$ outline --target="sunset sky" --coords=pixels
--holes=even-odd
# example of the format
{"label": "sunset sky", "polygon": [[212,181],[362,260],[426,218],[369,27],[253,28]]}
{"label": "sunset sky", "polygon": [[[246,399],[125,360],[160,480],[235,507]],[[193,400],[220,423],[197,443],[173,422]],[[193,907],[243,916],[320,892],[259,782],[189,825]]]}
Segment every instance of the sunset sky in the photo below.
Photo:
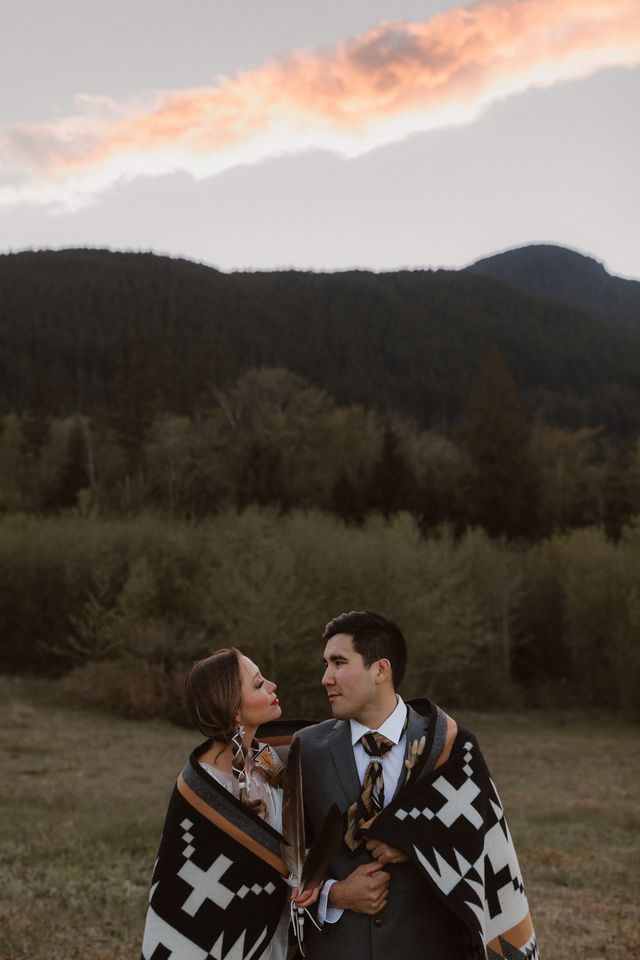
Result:
{"label": "sunset sky", "polygon": [[464,4],[440,0],[170,0],[4,0],[0,43],[3,98],[0,103],[0,251],[85,246],[154,251],[206,262],[224,269],[458,267],[487,254],[531,242],[556,242],[595,256],[613,273],[640,278],[640,3],[636,0],[482,0]]}

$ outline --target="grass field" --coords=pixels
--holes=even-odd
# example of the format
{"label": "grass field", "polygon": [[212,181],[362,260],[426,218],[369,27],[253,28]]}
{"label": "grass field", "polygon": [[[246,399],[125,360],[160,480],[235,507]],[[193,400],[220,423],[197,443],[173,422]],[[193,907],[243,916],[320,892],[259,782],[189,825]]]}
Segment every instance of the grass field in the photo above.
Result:
{"label": "grass field", "polygon": [[[60,704],[54,682],[0,678],[0,752],[3,776],[0,797],[0,869],[2,876],[0,907],[0,960],[137,960],[149,883],[168,795],[197,735],[159,722],[133,722]],[[640,730],[609,717],[598,719],[561,718],[529,713],[516,715],[462,715],[462,719],[478,733],[499,788],[520,857],[543,960],[627,960],[640,957],[639,902],[640,885]]]}

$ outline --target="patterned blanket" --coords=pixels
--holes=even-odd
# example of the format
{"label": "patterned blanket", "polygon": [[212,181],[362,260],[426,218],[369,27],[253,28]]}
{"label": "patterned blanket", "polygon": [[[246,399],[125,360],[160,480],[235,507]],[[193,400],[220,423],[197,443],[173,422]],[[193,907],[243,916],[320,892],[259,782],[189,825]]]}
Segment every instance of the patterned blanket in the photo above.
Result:
{"label": "patterned blanket", "polygon": [[193,752],[172,793],[153,877],[142,948],[142,960],[259,960],[267,952],[281,916],[288,890],[281,877],[287,873],[280,856],[281,835],[238,800],[200,767],[196,757],[209,744],[203,744]]}
{"label": "patterned blanket", "polygon": [[432,727],[442,729],[445,736],[432,738],[430,744],[412,743],[409,750],[410,769],[403,787],[391,803],[379,814],[366,833],[403,851],[413,860],[436,892],[464,922],[467,932],[466,955],[472,959],[540,960],[516,854],[499,797],[475,737],[434,707]]}

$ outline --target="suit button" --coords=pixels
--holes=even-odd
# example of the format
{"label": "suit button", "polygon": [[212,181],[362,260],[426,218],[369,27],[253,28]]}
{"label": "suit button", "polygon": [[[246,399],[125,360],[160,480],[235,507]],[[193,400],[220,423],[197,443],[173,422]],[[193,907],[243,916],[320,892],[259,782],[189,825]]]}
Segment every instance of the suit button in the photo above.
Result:
{"label": "suit button", "polygon": [[375,926],[380,927],[384,924],[384,920],[379,918],[375,918],[373,922]]}

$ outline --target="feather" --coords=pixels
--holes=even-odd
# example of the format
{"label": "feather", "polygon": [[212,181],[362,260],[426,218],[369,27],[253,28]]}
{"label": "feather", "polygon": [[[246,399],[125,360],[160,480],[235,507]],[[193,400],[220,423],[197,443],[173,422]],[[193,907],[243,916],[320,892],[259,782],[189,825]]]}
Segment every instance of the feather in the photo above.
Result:
{"label": "feather", "polygon": [[305,855],[305,839],[301,765],[300,756],[300,744],[299,740],[294,740],[288,754],[284,779],[284,787],[282,817],[282,832],[286,842],[281,845],[282,858],[289,872],[292,885],[299,888],[301,879]]}
{"label": "feather", "polygon": [[[338,808],[333,805],[310,854],[314,854],[310,864],[313,874],[305,866],[305,838],[300,749],[300,740],[294,740],[288,753],[283,785],[282,830],[284,841],[281,845],[282,858],[289,873],[288,884],[302,892],[304,876],[307,887],[312,879],[316,885],[322,877],[334,848],[333,837],[336,832],[339,840],[341,833],[341,819]],[[304,936],[304,914],[306,913],[317,927],[316,922],[306,908],[297,908],[292,901],[290,907],[292,925],[301,956],[305,956],[302,944]],[[325,851],[321,849],[321,843],[326,843],[329,847],[329,842],[333,844],[325,860]],[[340,828],[339,834],[331,824],[335,823],[336,815]],[[330,825],[325,830],[327,819]]]}
{"label": "feather", "polygon": [[325,879],[329,864],[335,850],[342,840],[343,822],[338,806],[334,803],[329,809],[322,826],[310,849],[303,866],[300,885],[301,890],[309,889],[314,887]]}
{"label": "feather", "polygon": [[424,735],[418,740],[414,740],[410,742],[407,759],[404,762],[407,772],[404,780],[405,786],[408,781],[414,768],[418,762],[424,751],[426,740]]}

